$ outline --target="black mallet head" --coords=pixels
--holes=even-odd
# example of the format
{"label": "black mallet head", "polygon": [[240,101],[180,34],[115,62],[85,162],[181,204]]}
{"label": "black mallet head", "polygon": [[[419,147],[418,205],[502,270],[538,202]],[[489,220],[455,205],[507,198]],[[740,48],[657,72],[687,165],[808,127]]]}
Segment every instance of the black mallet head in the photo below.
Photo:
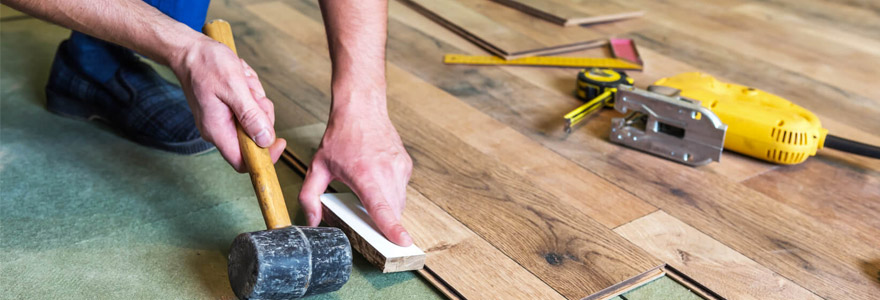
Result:
{"label": "black mallet head", "polygon": [[337,228],[325,227],[291,227],[239,234],[233,241],[229,255],[228,272],[231,286],[236,296],[241,299],[289,299],[335,291],[342,287],[349,279],[352,263],[352,255],[350,243],[342,231]]}

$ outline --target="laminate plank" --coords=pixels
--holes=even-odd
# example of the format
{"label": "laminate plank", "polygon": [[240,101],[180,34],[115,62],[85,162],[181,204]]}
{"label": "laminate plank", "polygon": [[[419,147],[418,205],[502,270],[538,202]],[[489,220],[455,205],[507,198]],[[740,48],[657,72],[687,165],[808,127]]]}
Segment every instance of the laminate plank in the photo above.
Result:
{"label": "laminate plank", "polygon": [[[546,126],[571,107],[570,100],[540,89],[497,68],[451,67],[413,59],[402,61],[402,57],[412,57],[412,52],[424,56],[438,53],[437,47],[444,47],[442,42],[436,41],[422,45],[414,43],[414,39],[397,40],[393,37],[389,42],[389,57],[395,57],[395,64],[450,93],[474,107],[583,166],[593,172],[638,196],[788,278],[815,291],[824,297],[864,297],[878,291],[870,278],[866,277],[861,270],[864,263],[876,264],[877,251],[851,236],[840,235],[816,223],[812,218],[725,177],[663,160],[643,153],[613,145],[602,139],[582,134],[563,135],[554,124],[550,130]],[[839,244],[852,245],[843,252],[833,246]],[[399,42],[407,40],[405,52]]]}
{"label": "laminate plank", "polygon": [[[438,19],[451,24],[462,29],[462,31],[490,44],[498,48],[506,54],[511,54],[518,51],[506,49],[538,49],[546,46],[517,32],[508,28],[503,24],[499,24],[489,17],[474,10],[459,1],[406,1],[417,6],[435,15]],[[454,15],[450,12],[455,12]]]}
{"label": "laminate plank", "polygon": [[[812,18],[808,19],[794,13],[789,10],[784,10],[769,4],[759,3],[746,3],[734,7],[732,11],[739,15],[748,16],[752,18],[759,19],[771,26],[794,27],[803,34],[815,40],[824,40],[876,56],[880,54],[880,40],[874,39],[848,31],[829,26],[818,24]],[[816,42],[816,47],[823,44]]]}
{"label": "laminate plank", "polygon": [[560,48],[554,45],[573,44],[581,44],[588,40],[605,40],[610,37],[629,32],[640,28],[645,25],[640,18],[616,22],[611,22],[581,27],[572,27],[562,28],[524,14],[521,12],[490,1],[482,0],[456,0],[466,7],[490,18],[497,23],[505,26],[527,37],[535,40],[545,45],[549,48]]}
{"label": "laminate plank", "polygon": [[[611,30],[630,30],[622,25],[608,26],[602,25],[598,28],[560,28],[539,18],[524,14],[516,10],[494,2],[483,0],[457,0],[445,1],[401,0],[442,25],[470,40],[496,55],[509,59],[552,52],[570,51],[590,47],[595,40],[601,39],[612,33]],[[527,37],[520,32],[524,26],[531,29],[545,32],[540,37]]]}
{"label": "laminate plank", "polygon": [[[456,69],[461,67],[433,64],[431,60],[423,63],[425,56],[431,57],[445,53],[479,53],[475,46],[457,35],[444,32],[440,26],[403,8],[397,11],[393,4],[391,18],[421,32],[417,34],[403,29],[394,31],[392,44],[399,41],[417,49],[419,56],[411,55],[407,52],[403,53],[389,52],[390,60],[403,62],[420,61],[412,70],[418,69],[421,77],[445,77],[451,68]],[[573,96],[576,71],[554,68],[524,67],[498,67],[503,70],[554,94],[554,97],[568,100],[569,104],[562,107],[548,107],[546,111],[559,111],[556,119],[547,118],[546,130],[562,132],[564,123],[561,116],[582,103]],[[647,65],[648,72],[628,72],[629,75],[635,78],[637,86],[644,87],[663,77],[678,73],[695,71],[697,68],[654,52],[649,49],[640,49]],[[740,181],[763,173],[777,166],[765,162],[731,153],[726,153],[720,163],[700,167],[709,171]],[[599,139],[605,139],[610,129],[610,118],[618,116],[618,113],[609,110],[591,118],[585,126],[576,130],[585,132]],[[606,48],[596,48],[568,54],[565,56],[606,57],[611,54]],[[447,43],[455,47],[438,46],[437,41]],[[545,116],[547,112],[535,112]],[[467,70],[474,67],[462,67]]]}
{"label": "laminate plank", "polygon": [[415,243],[424,247],[428,256],[426,264],[447,283],[455,288],[457,292],[470,299],[511,299],[518,298],[543,299],[563,299],[564,297],[528,270],[505,255],[495,247],[462,224],[422,195],[413,188],[409,188],[407,195],[407,206],[402,219],[403,224],[412,235]]}
{"label": "laminate plank", "polygon": [[636,10],[632,10],[624,8],[612,1],[591,1],[584,3],[574,1],[562,0],[492,0],[521,11],[546,20],[558,25],[567,26],[582,25],[613,21],[641,16],[645,12]]}
{"label": "laminate plank", "polygon": [[864,170],[842,161],[826,159],[811,159],[801,164],[776,170],[747,180],[744,184],[798,210],[835,229],[870,243],[876,248],[880,248],[880,173],[880,169]]}
{"label": "laminate plank", "polygon": [[[877,18],[878,13],[876,9],[872,10],[841,1],[817,0],[768,0],[764,3],[771,4],[774,8],[793,13],[808,19],[811,22],[824,26],[841,29],[841,31],[850,32],[877,40],[880,40],[880,19]],[[871,1],[859,1],[863,4],[874,3]]]}
{"label": "laminate plank", "polygon": [[[775,272],[814,291],[824,298],[867,298],[878,292],[875,276],[879,265],[877,248],[847,233],[830,228],[809,215],[723,176],[680,166],[638,152],[608,144],[604,139],[576,134],[563,138],[544,128],[568,109],[570,98],[564,99],[523,79],[505,72],[504,68],[440,67],[439,60],[424,59],[442,51],[425,52],[426,46],[411,47],[415,40],[393,38],[401,25],[400,21],[389,24],[393,36],[389,42],[389,59],[394,65],[455,96],[477,109],[528,137],[535,140],[642,199],[662,208],[675,217]],[[785,90],[785,97],[814,104],[831,99],[861,99],[846,91],[809,80],[758,60],[706,44],[672,36],[646,36],[644,32],[663,33],[669,29],[649,28],[635,35],[640,45],[655,50],[658,54],[679,60],[741,83],[757,82]],[[318,118],[328,108],[326,90],[314,87],[323,84],[329,85],[328,73],[288,76],[284,73],[273,74],[270,81],[279,85],[294,81],[305,82],[299,88],[317,90],[313,94],[322,96],[306,99],[300,105]],[[866,132],[876,132],[863,116],[868,113],[846,102],[838,102],[829,105],[842,106],[837,110],[822,111],[829,125],[835,122]],[[325,56],[299,52],[313,51],[307,46],[286,41],[278,43],[279,55],[294,55],[298,67],[310,70],[330,69]],[[427,40],[447,49],[455,49],[426,36]],[[818,159],[839,158],[835,152]],[[320,17],[310,12],[305,14],[314,20]],[[519,175],[517,171],[508,169],[505,174]],[[259,28],[268,32],[278,32],[272,28]],[[443,131],[448,130],[434,126],[432,130]],[[418,64],[413,56],[425,61]],[[438,187],[432,192],[442,194]]]}
{"label": "laminate plank", "polygon": [[[631,195],[580,167],[574,163],[471,107],[436,87],[404,71],[392,63],[387,66],[387,76],[389,81],[388,96],[397,99],[407,99],[399,103],[412,109],[418,116],[443,128],[473,147],[514,169],[521,175],[533,181],[552,194],[560,201],[568,203],[609,228],[613,228],[654,211],[656,208]],[[443,118],[432,117],[437,115],[447,116]]]}
{"label": "laminate plank", "polygon": [[[555,197],[492,158],[481,153],[446,131],[417,117],[415,112],[398,103],[408,100],[389,97],[389,111],[415,163],[411,185],[433,202],[565,296],[578,298],[588,295],[617,282],[635,276],[660,263],[575,208],[557,201]],[[294,44],[298,37],[290,36],[287,41],[291,49],[290,55],[302,60],[317,61],[325,67],[315,67],[313,72],[330,72],[328,58],[309,53],[320,49],[302,49]],[[283,32],[288,25],[311,21],[286,18],[282,20],[264,20]]]}
{"label": "laminate plank", "polygon": [[[737,47],[728,47],[731,51],[750,56],[786,70],[798,73],[817,81],[853,91],[858,91],[868,98],[878,98],[880,94],[876,89],[864,90],[870,84],[860,78],[879,77],[880,72],[868,62],[880,60],[880,57],[834,42],[829,37],[810,35],[803,27],[786,23],[771,23],[762,18],[755,18],[728,10],[723,13],[711,14],[694,10],[685,4],[660,4],[650,1],[627,2],[631,7],[643,7],[659,14],[663,14],[667,18],[654,18],[649,22],[687,33],[688,38],[696,38],[709,42],[716,48],[735,44]],[[857,43],[866,38],[851,36],[856,39],[851,43]],[[759,36],[753,32],[763,32]],[[835,36],[838,40],[844,36]]]}
{"label": "laminate plank", "polygon": [[[488,55],[492,54],[480,46],[475,44],[459,34],[446,29],[445,27],[423,15],[402,3],[404,1],[389,1],[389,21],[396,20],[403,22],[404,19],[407,24],[415,23],[419,25],[410,25],[428,28],[431,30],[422,32],[431,32],[432,36],[443,37],[442,40],[454,41],[455,46],[463,53],[477,55]],[[434,58],[426,55],[425,59],[432,59]],[[441,61],[442,57],[437,57],[436,60]],[[389,61],[394,58],[388,57]]]}
{"label": "laminate plank", "polygon": [[[880,105],[878,101],[865,96],[864,92],[877,93],[873,91],[857,90],[849,90],[813,79],[811,74],[798,73],[778,66],[747,53],[742,53],[720,44],[709,42],[689,34],[690,29],[673,30],[659,25],[632,34],[642,48],[650,48],[660,53],[689,63],[708,73],[729,79],[731,81],[765,90],[790,100],[812,111],[829,116],[854,128],[859,128],[868,132],[877,132],[880,128],[880,123],[871,121],[871,117],[880,111]],[[870,76],[853,80],[864,82]],[[817,68],[829,69],[829,65],[822,65]],[[847,99],[844,101],[829,101],[829,99]],[[750,42],[737,40],[737,44]]]}
{"label": "laminate plank", "polygon": [[447,132],[421,120],[414,111],[401,105],[390,105],[392,119],[398,127],[416,166],[413,172],[411,184],[424,195],[568,298],[580,298],[599,291],[613,284],[640,274],[660,263],[575,208],[559,201],[551,194],[497,162],[491,157],[483,155]]}
{"label": "laminate plank", "polygon": [[681,271],[718,294],[730,299],[822,299],[816,295],[732,249],[662,211],[658,211],[614,229],[615,232]]}
{"label": "laminate plank", "polygon": [[[407,206],[402,215],[402,222],[412,236],[414,243],[423,249],[427,254],[426,265],[463,296],[473,299],[509,299],[521,297],[536,299],[564,299],[561,295],[521,266],[427,199],[410,186],[407,190]],[[286,138],[289,142],[287,150],[293,152],[303,162],[308,164],[316,151],[326,126],[323,122],[279,132],[279,136]]]}
{"label": "laminate plank", "polygon": [[[800,74],[784,70],[753,58],[744,56],[721,48],[715,48],[700,41],[681,37],[678,33],[658,26],[633,34],[643,48],[648,48],[676,59],[689,61],[695,66],[704,71],[740,84],[751,86],[776,94],[812,111],[866,132],[879,132],[880,123],[872,122],[871,118],[878,110],[874,101],[857,93],[819,82]],[[670,45],[663,40],[676,39],[676,45]],[[829,99],[838,99],[838,101],[829,101]]]}
{"label": "laminate plank", "polygon": [[[470,145],[489,155],[497,157],[506,164],[515,168],[518,173],[539,183],[561,200],[570,203],[607,227],[612,228],[654,211],[655,208],[617,188],[540,145],[464,104],[440,90],[389,64],[388,69],[389,86],[388,95],[409,100],[401,102],[419,112],[431,112],[431,115],[422,115],[425,119],[436,123],[465,140]],[[269,6],[248,6],[248,9],[259,15],[268,16],[268,11],[281,12],[278,16],[287,16],[277,20],[289,20],[306,27],[309,19],[291,18],[295,14],[284,12],[292,9],[282,4]],[[306,41],[311,39],[307,34],[298,31],[296,36]],[[449,118],[433,118],[434,114],[445,115]],[[278,28],[288,28],[286,24]],[[313,31],[311,35],[320,34]]]}

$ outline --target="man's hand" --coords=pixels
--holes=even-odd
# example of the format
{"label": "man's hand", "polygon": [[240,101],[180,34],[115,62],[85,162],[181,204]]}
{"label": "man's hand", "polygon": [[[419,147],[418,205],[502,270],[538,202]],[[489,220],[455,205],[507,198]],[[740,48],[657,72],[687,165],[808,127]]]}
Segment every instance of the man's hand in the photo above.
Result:
{"label": "man's hand", "polygon": [[300,194],[300,198],[309,226],[317,226],[322,219],[322,205],[319,198],[332,180],[337,180],[349,186],[360,199],[381,232],[390,240],[398,245],[407,246],[412,244],[411,238],[399,221],[405,205],[407,185],[411,176],[412,162],[404,147],[383,106],[371,105],[356,105],[371,101],[359,101],[333,110],[320,147],[315,155],[307,174]]}
{"label": "man's hand", "polygon": [[332,180],[340,180],[354,191],[382,233],[391,241],[402,246],[412,245],[412,239],[400,223],[400,218],[405,205],[406,189],[411,174],[412,162],[388,117],[386,105],[385,58],[385,44],[387,37],[387,1],[321,0],[320,5],[325,26],[333,70],[331,111],[327,129],[306,177],[300,198],[310,226],[317,226],[322,216],[322,205],[319,198]]}
{"label": "man's hand", "polygon": [[246,134],[252,138],[258,146],[269,149],[273,162],[278,160],[286,145],[286,140],[276,138],[274,127],[275,118],[273,103],[267,98],[264,90],[254,70],[224,45],[209,38],[205,37],[197,40],[191,47],[186,47],[170,61],[169,65],[178,77],[193,112],[196,122],[204,139],[215,144],[223,157],[239,172],[246,172],[242,158],[236,131],[235,119],[239,122]]}

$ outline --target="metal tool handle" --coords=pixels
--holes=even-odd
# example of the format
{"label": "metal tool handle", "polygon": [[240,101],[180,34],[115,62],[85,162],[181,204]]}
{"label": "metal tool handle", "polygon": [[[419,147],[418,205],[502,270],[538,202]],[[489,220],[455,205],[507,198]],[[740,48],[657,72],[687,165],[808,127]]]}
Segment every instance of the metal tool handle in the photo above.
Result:
{"label": "metal tool handle", "polygon": [[[260,147],[244,132],[240,124],[235,121],[242,157],[247,168],[268,229],[276,229],[291,226],[291,223],[277,175],[268,150]],[[223,20],[212,20],[204,26],[203,31],[206,35],[224,44],[237,53],[233,38],[230,24]]]}

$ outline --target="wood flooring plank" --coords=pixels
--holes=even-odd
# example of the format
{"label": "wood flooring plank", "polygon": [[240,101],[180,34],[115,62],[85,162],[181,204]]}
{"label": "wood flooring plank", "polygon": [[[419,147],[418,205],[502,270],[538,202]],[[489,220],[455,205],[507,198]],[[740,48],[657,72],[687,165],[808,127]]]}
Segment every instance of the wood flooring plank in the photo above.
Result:
{"label": "wood flooring plank", "polygon": [[[726,177],[678,165],[635,151],[618,147],[594,136],[576,134],[563,138],[544,128],[559,116],[571,102],[506,72],[502,68],[438,67],[439,59],[431,60],[431,53],[442,53],[443,42],[429,40],[439,48],[426,52],[425,46],[412,47],[413,40],[399,39],[389,40],[389,58],[396,66],[457,97],[477,109],[639,197],[666,210],[669,214],[768,268],[824,297],[866,299],[878,293],[876,275],[880,262],[877,248],[847,233],[830,228],[813,217]],[[647,35],[643,32],[637,35],[639,46],[647,44],[659,54],[685,61],[690,65],[713,70],[714,74],[747,84],[758,82],[784,91],[783,96],[816,105],[828,99],[861,99],[856,95],[782,71],[777,67],[722,49],[707,47],[704,43],[662,35]],[[284,70],[262,76],[286,92],[309,95],[299,105],[318,118],[326,118],[329,97],[325,86],[329,86],[329,73],[308,71],[330,69],[325,56],[308,53],[312,47],[260,35],[280,31],[272,28],[249,28],[254,45],[267,44],[278,49],[269,57],[281,60],[274,69],[300,68],[295,72]],[[861,117],[868,113],[849,103],[833,103],[836,107],[821,113],[830,113],[833,121],[868,132],[876,132],[876,125]],[[422,188],[432,192],[431,201],[448,200],[437,195],[451,195],[422,178]],[[522,178],[516,170],[506,169],[491,180],[509,179],[508,186]],[[442,168],[425,170],[425,177],[441,176],[454,177],[443,172],[451,169],[444,163]],[[517,259],[541,266],[541,262],[527,253]],[[422,163],[438,161],[436,156],[422,154]],[[485,157],[477,150],[461,143],[475,157]],[[454,214],[476,214],[457,206]],[[391,22],[391,31],[400,30],[400,23]],[[447,130],[433,126],[430,130],[448,134]],[[477,174],[470,166],[454,166]],[[647,33],[663,33],[655,28],[647,28]],[[313,20],[317,17],[311,12],[306,14]],[[542,191],[543,198],[552,196]],[[439,140],[448,137],[441,133]],[[402,110],[414,115],[413,110]]]}
{"label": "wood flooring plank", "polygon": [[[490,18],[497,23],[539,42],[548,48],[562,48],[556,45],[573,45],[587,43],[584,41],[604,40],[613,36],[633,31],[640,28],[644,25],[639,18],[616,22],[611,22],[581,27],[574,27],[562,28],[522,13],[518,11],[490,1],[482,0],[456,0],[468,8]],[[531,51],[520,50],[515,53],[531,53]]]}
{"label": "wood flooring plank", "polygon": [[[415,244],[427,252],[426,265],[459,293],[468,298],[475,299],[507,299],[523,297],[535,299],[563,299],[563,297],[538,278],[456,220],[410,186],[407,190],[407,205],[402,217],[402,222],[413,238]],[[293,151],[305,163],[309,163],[319,144],[326,124],[321,123],[281,131],[278,135],[289,140],[288,150]]]}
{"label": "wood flooring plank", "polygon": [[[693,65],[711,74],[725,78],[737,83],[758,88],[785,98],[816,113],[832,118],[853,128],[858,128],[867,132],[879,132],[880,123],[871,121],[870,116],[879,111],[874,101],[855,92],[846,90],[819,82],[798,73],[793,73],[752,58],[733,53],[725,48],[717,48],[696,40],[682,37],[676,32],[658,27],[654,27],[632,34],[641,46],[680,60],[690,61]],[[674,46],[663,41],[671,39],[677,40]]]}
{"label": "wood flooring plank", "polygon": [[398,127],[416,166],[413,172],[411,184],[424,195],[568,298],[584,297],[620,281],[636,276],[660,263],[575,208],[559,201],[536,184],[526,179],[460,141],[454,136],[415,117],[415,112],[400,105],[390,105],[391,117]]}
{"label": "wood flooring plank", "polygon": [[[574,163],[471,107],[445,92],[404,71],[393,64],[388,64],[387,75],[389,81],[388,96],[394,99],[407,99],[398,103],[414,110],[418,116],[443,128],[482,152],[513,168],[521,175],[533,181],[552,194],[560,201],[568,203],[609,228],[613,228],[654,211],[656,208],[633,196],[578,166]],[[443,118],[432,117],[437,115],[447,116]]]}
{"label": "wood flooring plank", "polygon": [[[491,52],[508,59],[548,52],[571,51],[588,47],[595,40],[604,38],[611,34],[631,30],[627,27],[619,25],[604,25],[588,28],[560,28],[536,17],[531,16],[497,3],[486,0],[455,0],[447,1],[401,0],[448,28],[479,44]],[[525,36],[521,31],[525,28],[541,32],[542,35]]]}
{"label": "wood flooring plank", "polygon": [[744,184],[798,210],[839,231],[867,242],[880,250],[880,169],[865,170],[842,161],[811,159],[801,164],[780,169],[746,180]]}
{"label": "wood flooring plank", "polygon": [[617,4],[613,1],[590,1],[584,2],[565,0],[492,0],[521,11],[546,20],[555,24],[565,26],[573,26],[613,21],[641,16],[645,13],[643,11],[627,9]]}
{"label": "wood flooring plank", "polygon": [[[413,61],[411,70],[418,69],[415,73],[422,77],[438,78],[443,77],[456,78],[448,72],[456,73],[462,70],[478,69],[487,67],[454,66],[438,64],[431,60],[424,60],[425,56],[431,57],[449,53],[472,53],[477,50],[468,42],[453,34],[444,34],[439,25],[426,21],[417,14],[396,11],[392,5],[392,19],[422,32],[420,34],[407,29],[394,26],[389,43],[402,45],[407,44],[407,51],[393,51],[389,52],[389,60],[409,65]],[[544,130],[558,133],[563,131],[564,122],[561,116],[582,103],[573,96],[574,84],[577,71],[554,68],[524,67],[498,67],[501,69],[533,84],[553,94],[554,98],[567,100],[567,105],[543,107],[544,111],[535,111],[534,115],[544,116]],[[647,62],[648,72],[629,72],[636,80],[636,86],[644,87],[657,80],[668,75],[697,70],[697,68],[646,49],[642,54]],[[721,163],[700,167],[708,171],[721,174],[738,181],[753,177],[777,166],[736,154],[723,156]],[[606,139],[610,128],[610,118],[618,116],[616,112],[609,110],[592,117],[585,126],[577,129],[577,135],[586,133],[598,139]],[[575,56],[601,57],[610,55],[607,49],[597,49],[578,51]],[[448,43],[456,47],[449,47],[438,44],[438,42]],[[391,50],[401,47],[390,46]]]}
{"label": "wood flooring plank", "polygon": [[[737,13],[735,9],[715,14],[708,14],[692,9],[686,4],[661,4],[651,1],[627,2],[631,7],[644,7],[666,18],[654,18],[649,22],[682,32],[687,32],[688,38],[698,38],[719,47],[736,44],[736,47],[728,47],[731,51],[750,56],[787,70],[807,76],[815,80],[853,91],[858,91],[869,98],[880,98],[880,92],[873,90],[864,90],[870,84],[860,79],[880,76],[880,72],[868,62],[880,60],[880,57],[840,44],[832,42],[831,38],[813,35],[805,31],[803,27],[782,22],[770,23],[763,17],[756,18]],[[865,37],[849,36],[855,39],[851,43],[857,43]],[[840,39],[845,36],[837,36],[833,39]],[[758,36],[753,32],[762,32]]]}
{"label": "wood flooring plank", "polygon": [[[876,89],[868,90],[850,90],[815,79],[813,73],[800,73],[777,65],[755,56],[758,53],[744,53],[733,47],[727,47],[728,43],[709,42],[705,39],[692,35],[689,26],[679,25],[680,29],[672,29],[659,25],[644,29],[632,35],[642,48],[649,48],[679,60],[686,61],[713,75],[730,79],[734,82],[762,89],[781,96],[817,113],[823,114],[854,127],[873,132],[880,130],[880,122],[871,122],[869,116],[873,116],[880,111],[880,102],[865,95],[876,93]],[[848,72],[846,67],[831,67],[839,64],[828,64],[815,67],[826,72]],[[748,40],[736,40],[736,44],[746,44],[753,43]],[[773,43],[762,42],[757,44],[772,48]],[[851,78],[855,81],[865,82],[864,78],[872,78],[871,77]],[[805,65],[816,65],[810,61],[803,61]],[[669,20],[677,17],[669,16]],[[777,50],[763,50],[772,52]]]}
{"label": "wood flooring plank", "polygon": [[[818,24],[812,19],[807,19],[789,10],[782,9],[766,3],[747,3],[738,5],[731,10],[738,15],[742,15],[761,20],[773,26],[794,27],[803,34],[808,36],[818,41],[824,40],[858,50],[858,51],[875,55],[880,55],[880,40],[875,39],[848,31],[829,26]],[[825,43],[816,42],[816,47],[819,47]]]}
{"label": "wood flooring plank", "polygon": [[[390,105],[390,113],[416,165],[411,185],[433,202],[565,296],[579,298],[650,269],[660,263],[578,210],[558,201],[555,197],[494,159],[481,153],[439,127],[416,118],[417,114],[402,105]],[[293,43],[298,37],[291,36],[287,39],[293,58],[325,65],[321,67],[315,65],[313,72],[329,72],[329,59],[310,52],[324,49],[302,49]],[[286,18],[282,20],[265,20],[283,32],[289,25],[310,21]],[[390,103],[407,100],[390,97]]]}
{"label": "wood flooring plank", "polygon": [[403,224],[412,235],[415,243],[424,246],[428,255],[426,264],[446,282],[468,299],[511,299],[521,297],[535,299],[563,299],[563,297],[540,279],[469,229],[411,187],[407,194],[407,206],[402,220]]}
{"label": "wood flooring plank", "polygon": [[[411,94],[406,104],[420,106],[415,110],[448,116],[450,118],[433,118],[425,115],[426,120],[431,120],[465,138],[469,144],[490,155],[504,158],[505,163],[511,166],[518,166],[525,173],[531,173],[528,177],[550,187],[549,191],[564,200],[571,199],[572,203],[581,203],[580,208],[598,221],[612,228],[654,210],[640,200],[621,196],[618,189],[597,183],[592,175],[572,167],[571,163],[531,141],[506,127],[497,132],[499,123],[488,118],[435,87],[409,75],[397,75],[402,73],[393,65],[389,65],[389,81],[393,83],[389,87],[389,94],[398,93],[402,95]],[[439,26],[431,22],[424,22],[420,16],[404,9],[398,10],[392,5],[392,17],[399,20],[404,20],[410,24],[414,22],[419,24],[423,32],[438,33]],[[420,53],[423,42],[414,37],[411,31],[400,30],[396,26],[391,34],[393,39],[410,41],[414,53]],[[457,41],[464,47],[474,47],[456,35],[446,34],[449,40]],[[420,72],[443,73],[443,69],[421,69]],[[556,71],[546,68],[520,68],[525,70]],[[408,59],[389,53],[389,60]],[[566,86],[574,87],[573,74]],[[431,96],[420,96],[416,93],[428,94]]]}
{"label": "wood flooring plank", "polygon": [[[429,28],[433,36],[443,37],[442,40],[448,40],[455,44],[457,48],[467,54],[480,55],[487,55],[492,54],[480,46],[475,44],[458,34],[454,32],[447,30],[443,26],[419,13],[408,6],[402,3],[404,1],[389,1],[389,20],[406,20],[407,23],[414,23],[418,26]],[[426,56],[425,58],[430,60],[435,58]],[[435,60],[440,61],[443,59],[439,57]]]}
{"label": "wood flooring plank", "polygon": [[619,227],[614,231],[687,275],[717,293],[729,299],[822,299],[809,291],[761,265],[677,219],[662,211],[658,211]]}
{"label": "wood flooring plank", "polygon": [[[518,173],[539,183],[561,200],[571,204],[609,228],[612,228],[654,211],[655,208],[617,188],[540,145],[464,104],[444,92],[389,64],[388,71],[389,85],[388,90],[389,96],[409,100],[400,102],[420,112],[431,112],[430,116],[421,114],[425,119],[443,126],[486,154],[497,157],[504,163],[517,169]],[[271,15],[267,11],[282,12],[277,16],[286,16],[278,19],[308,26],[308,19],[290,18],[296,14],[284,12],[292,9],[282,4],[270,6],[249,6],[248,9],[260,15]],[[297,36],[305,41],[312,39],[309,34],[297,31]],[[434,114],[444,115],[448,118],[433,118]],[[315,61],[313,57],[304,60]],[[278,28],[288,28],[286,24]],[[311,35],[320,34],[313,31]]]}
{"label": "wood flooring plank", "polygon": [[[723,176],[680,165],[609,143],[605,140],[581,134],[563,135],[554,128],[548,131],[547,125],[564,113],[570,102],[496,68],[453,67],[441,66],[413,58],[404,62],[401,58],[417,53],[421,55],[436,53],[442,42],[432,41],[436,50],[413,43],[413,39],[407,39],[406,50],[392,38],[389,42],[389,57],[395,57],[395,64],[454,95],[474,107],[629,191],[715,238],[756,261],[825,297],[862,298],[877,292],[877,286],[862,271],[862,264],[877,264],[878,251],[852,236],[841,235],[817,223],[812,218]],[[835,246],[839,244],[852,245],[842,251]]]}
{"label": "wood flooring plank", "polygon": [[495,53],[503,56],[507,56],[524,49],[539,49],[547,46],[525,36],[520,33],[510,29],[503,24],[499,24],[490,18],[456,1],[419,1],[405,0],[404,2],[418,7],[432,14],[435,21],[447,22],[447,24],[455,27],[460,28],[460,32],[474,37],[501,51],[501,53]]}
{"label": "wood flooring plank", "polygon": [[771,5],[775,8],[796,14],[807,19],[811,22],[825,26],[836,28],[846,32],[852,32],[859,35],[872,38],[876,40],[880,40],[880,19],[877,18],[878,13],[876,9],[872,10],[863,8],[852,4],[861,2],[863,4],[874,3],[871,1],[840,1],[818,0],[767,0],[766,3]]}

